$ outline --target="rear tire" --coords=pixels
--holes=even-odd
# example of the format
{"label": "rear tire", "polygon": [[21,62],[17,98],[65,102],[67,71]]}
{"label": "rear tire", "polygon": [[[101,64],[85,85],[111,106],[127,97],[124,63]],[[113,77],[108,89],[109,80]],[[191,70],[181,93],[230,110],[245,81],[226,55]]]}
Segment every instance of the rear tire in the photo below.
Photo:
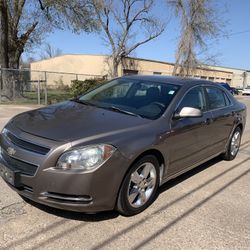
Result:
{"label": "rear tire", "polygon": [[143,157],[135,163],[132,166],[126,175],[121,186],[118,196],[116,209],[122,214],[126,216],[131,216],[139,213],[146,209],[155,199],[156,194],[159,183],[159,163],[156,157],[152,155],[148,155]]}
{"label": "rear tire", "polygon": [[242,132],[240,128],[238,127],[237,126],[233,133],[231,137],[228,145],[227,148],[226,152],[222,154],[222,158],[227,161],[229,161],[233,160],[237,156],[240,146],[241,140],[241,136]]}

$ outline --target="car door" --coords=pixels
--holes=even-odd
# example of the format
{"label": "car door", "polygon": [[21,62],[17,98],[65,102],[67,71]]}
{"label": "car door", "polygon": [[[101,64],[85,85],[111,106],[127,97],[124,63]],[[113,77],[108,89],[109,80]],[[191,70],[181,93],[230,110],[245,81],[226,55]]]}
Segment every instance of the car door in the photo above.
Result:
{"label": "car door", "polygon": [[177,107],[175,112],[178,113],[184,107],[190,107],[197,108],[204,112],[202,117],[190,118],[172,119],[171,124],[171,133],[168,142],[170,146],[170,156],[169,163],[168,175],[172,175],[181,171],[208,157],[209,153],[207,150],[207,144],[212,132],[210,128],[210,124],[212,120],[211,112],[206,111],[206,105],[204,91],[201,86],[197,86],[187,91],[183,98]]}
{"label": "car door", "polygon": [[221,89],[215,86],[206,86],[205,89],[206,99],[207,97],[208,109],[212,115],[212,122],[210,126],[213,133],[210,141],[212,146],[213,152],[215,154],[224,150],[226,143],[233,128],[234,124],[234,113],[231,102],[224,90]]}

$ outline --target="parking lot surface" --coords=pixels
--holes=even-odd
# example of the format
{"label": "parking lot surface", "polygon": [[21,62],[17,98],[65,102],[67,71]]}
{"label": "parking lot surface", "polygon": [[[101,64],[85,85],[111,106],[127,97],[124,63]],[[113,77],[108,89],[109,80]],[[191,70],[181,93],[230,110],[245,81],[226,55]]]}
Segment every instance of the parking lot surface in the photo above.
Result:
{"label": "parking lot surface", "polygon": [[[160,188],[158,198],[145,212],[133,217],[124,217],[113,211],[90,215],[79,213],[67,212],[25,202],[0,179],[0,249],[249,249],[250,243],[250,132],[250,97],[241,97],[236,97],[248,106],[248,114],[246,130],[242,139],[241,149],[236,159],[230,162],[221,161],[218,157],[167,183]],[[16,114],[35,108],[26,106],[10,106],[0,105],[0,130],[9,119]]]}

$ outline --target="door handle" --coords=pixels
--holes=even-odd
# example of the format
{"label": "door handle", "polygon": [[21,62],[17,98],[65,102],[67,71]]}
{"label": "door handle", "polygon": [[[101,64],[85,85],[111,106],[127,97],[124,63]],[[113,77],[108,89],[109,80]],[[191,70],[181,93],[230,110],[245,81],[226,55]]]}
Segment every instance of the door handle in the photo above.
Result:
{"label": "door handle", "polygon": [[204,122],[203,120],[203,124],[208,125],[212,123],[213,121],[213,119],[211,118],[207,118]]}

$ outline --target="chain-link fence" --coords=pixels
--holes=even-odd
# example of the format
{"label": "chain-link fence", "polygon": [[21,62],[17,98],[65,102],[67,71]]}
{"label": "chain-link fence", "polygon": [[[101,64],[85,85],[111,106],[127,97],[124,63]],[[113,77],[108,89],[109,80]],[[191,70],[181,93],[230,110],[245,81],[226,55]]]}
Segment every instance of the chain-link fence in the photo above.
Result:
{"label": "chain-link fence", "polygon": [[72,85],[72,81],[77,80],[83,81],[87,79],[99,79],[104,77],[100,75],[94,75],[80,74],[61,72],[39,71],[32,71],[28,69],[10,69],[0,68],[0,103],[18,103],[41,104],[45,104],[45,105],[62,101],[71,98],[70,86]]}

